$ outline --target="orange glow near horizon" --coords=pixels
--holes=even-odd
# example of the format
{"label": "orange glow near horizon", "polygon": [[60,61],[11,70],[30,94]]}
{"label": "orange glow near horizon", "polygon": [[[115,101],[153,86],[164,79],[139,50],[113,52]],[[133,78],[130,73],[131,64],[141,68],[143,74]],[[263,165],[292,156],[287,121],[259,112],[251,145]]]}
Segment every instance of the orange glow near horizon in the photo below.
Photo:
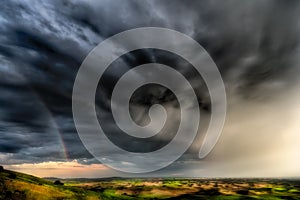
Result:
{"label": "orange glow near horizon", "polygon": [[102,164],[91,164],[87,165],[83,164],[77,162],[77,159],[72,161],[60,162],[56,162],[52,161],[39,163],[27,163],[11,165],[3,165],[6,169],[20,172],[40,177],[48,177],[69,178],[94,178],[110,176],[112,175],[113,171],[108,168]]}

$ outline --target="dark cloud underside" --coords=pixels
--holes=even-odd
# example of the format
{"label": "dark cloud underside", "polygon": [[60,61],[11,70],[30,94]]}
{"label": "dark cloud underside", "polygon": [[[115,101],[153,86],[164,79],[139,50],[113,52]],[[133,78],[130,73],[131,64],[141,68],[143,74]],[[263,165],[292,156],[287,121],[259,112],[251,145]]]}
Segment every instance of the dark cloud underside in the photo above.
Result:
{"label": "dark cloud underside", "polygon": [[[251,159],[256,156],[254,149],[260,148],[267,152],[277,141],[263,148],[244,143],[243,138],[232,133],[254,131],[252,124],[259,125],[257,118],[259,109],[266,110],[262,117],[268,118],[266,124],[277,123],[279,118],[290,116],[288,111],[295,101],[290,101],[290,91],[297,87],[299,70],[299,35],[300,1],[296,0],[285,1],[281,0],[251,1],[228,0],[224,1],[208,0],[194,1],[166,0],[140,1],[136,0],[68,1],[18,1],[3,1],[0,8],[0,153],[9,155],[9,159],[0,160],[3,164],[65,160],[67,155],[69,159],[90,159],[94,162],[91,155],[86,151],[76,132],[72,118],[72,89],[77,70],[85,57],[99,42],[119,32],[133,28],[149,26],[165,27],[177,30],[190,36],[200,43],[209,53],[218,66],[224,80],[228,97],[229,113],[224,130],[224,137],[215,151],[224,153],[214,153],[207,160],[215,158],[220,165],[225,158],[234,157],[233,161],[240,160],[239,151]],[[145,63],[154,62],[164,63],[178,70],[189,79],[195,89],[203,115],[203,126],[195,143],[185,156],[167,170],[189,169],[192,177],[195,168],[199,168],[197,159],[194,155],[198,151],[210,114],[210,103],[207,89],[201,78],[186,61],[166,52],[150,49],[145,49],[126,54],[114,62],[100,82],[96,100],[97,105],[108,121],[105,128],[111,135],[111,139],[127,150],[146,152],[167,143],[172,136],[154,138],[151,144],[129,138],[119,139],[118,130],[112,121],[108,102],[112,88],[119,76],[135,66]],[[161,103],[171,107],[174,112],[178,110],[178,103],[172,92],[161,86],[151,85],[139,90],[131,100],[133,117],[137,123],[147,123],[149,106],[155,103]],[[278,138],[270,139],[272,128],[259,126],[268,139],[260,135],[261,143],[278,140]],[[233,148],[228,146],[229,137],[236,145],[240,140],[245,146]],[[272,108],[282,111],[282,116],[273,119]],[[205,174],[210,165],[202,165]],[[177,126],[166,126],[173,131]],[[224,146],[228,147],[228,151],[223,151]],[[250,114],[245,116],[245,110]]]}

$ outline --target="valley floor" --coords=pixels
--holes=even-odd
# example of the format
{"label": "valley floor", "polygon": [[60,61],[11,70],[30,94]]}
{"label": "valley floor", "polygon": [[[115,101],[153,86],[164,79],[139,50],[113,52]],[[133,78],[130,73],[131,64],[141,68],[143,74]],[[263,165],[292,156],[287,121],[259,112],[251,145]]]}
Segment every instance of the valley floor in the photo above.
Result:
{"label": "valley floor", "polygon": [[84,199],[91,200],[95,199],[110,200],[128,200],[143,199],[147,200],[154,199],[166,199],[170,200],[179,199],[185,200],[196,199],[212,199],[216,200],[227,199],[266,199],[270,200],[289,199],[300,199],[300,180],[258,179],[195,179],[161,178],[133,179],[118,178],[106,179],[78,179],[72,180],[68,179],[59,181],[47,180],[16,172],[5,170],[0,171],[0,199],[17,200],[28,199],[32,200],[73,199]]}

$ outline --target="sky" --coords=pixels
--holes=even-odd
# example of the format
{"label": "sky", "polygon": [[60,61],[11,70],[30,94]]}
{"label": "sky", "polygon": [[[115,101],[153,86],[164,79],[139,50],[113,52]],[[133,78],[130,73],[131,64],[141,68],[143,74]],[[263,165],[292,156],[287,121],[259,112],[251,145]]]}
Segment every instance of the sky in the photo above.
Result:
{"label": "sky", "polygon": [[[31,1],[27,0],[2,1],[0,11],[0,162],[5,168],[24,172],[43,177],[83,177],[136,176],[226,177],[300,177],[300,171],[300,106],[299,101],[300,45],[300,1],[296,0],[285,1],[281,0],[250,1],[230,0],[219,1],[215,0],[148,0],[144,1],[132,0],[76,0],[72,1],[62,0]],[[227,97],[227,114],[224,127],[218,142],[212,152],[202,160],[197,157],[211,114],[209,93],[204,81],[185,60],[169,52],[155,49],[143,49],[128,53],[117,59],[104,74],[99,83],[95,101],[99,118],[113,143],[131,152],[148,152],[163,147],[173,136],[179,119],[180,111],[176,97],[170,90],[154,84],[143,87],[135,92],[131,99],[130,107],[133,119],[139,124],[147,124],[149,107],[154,104],[161,104],[166,108],[168,116],[164,130],[150,141],[134,139],[123,134],[113,121],[109,105],[110,95],[118,79],[127,71],[138,65],[153,62],[157,62],[168,65],[182,73],[190,82],[197,96],[201,113],[200,129],[194,142],[184,155],[168,167],[151,173],[134,175],[115,171],[102,164],[90,154],[82,143],[75,128],[72,113],[72,91],[78,69],[89,52],[101,42],[111,36],[126,30],[141,27],[160,27],[172,29],[188,35],[204,47],[216,64],[223,78]],[[116,152],[108,152],[112,155]]]}

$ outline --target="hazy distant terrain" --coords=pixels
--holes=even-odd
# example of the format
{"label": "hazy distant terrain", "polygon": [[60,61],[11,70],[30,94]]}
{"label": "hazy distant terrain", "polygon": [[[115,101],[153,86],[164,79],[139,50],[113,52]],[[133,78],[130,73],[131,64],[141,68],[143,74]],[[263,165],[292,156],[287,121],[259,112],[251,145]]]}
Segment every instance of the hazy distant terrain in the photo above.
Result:
{"label": "hazy distant terrain", "polygon": [[7,170],[0,171],[0,199],[10,199],[14,200],[31,199],[90,199],[88,200],[97,199],[111,200],[118,199],[126,200],[143,199],[234,199],[266,199],[270,200],[285,199],[300,199],[300,180],[259,179],[190,179],[168,178],[136,178],[132,179],[128,178],[83,179],[66,179],[55,183],[56,179],[47,180],[24,174]]}

